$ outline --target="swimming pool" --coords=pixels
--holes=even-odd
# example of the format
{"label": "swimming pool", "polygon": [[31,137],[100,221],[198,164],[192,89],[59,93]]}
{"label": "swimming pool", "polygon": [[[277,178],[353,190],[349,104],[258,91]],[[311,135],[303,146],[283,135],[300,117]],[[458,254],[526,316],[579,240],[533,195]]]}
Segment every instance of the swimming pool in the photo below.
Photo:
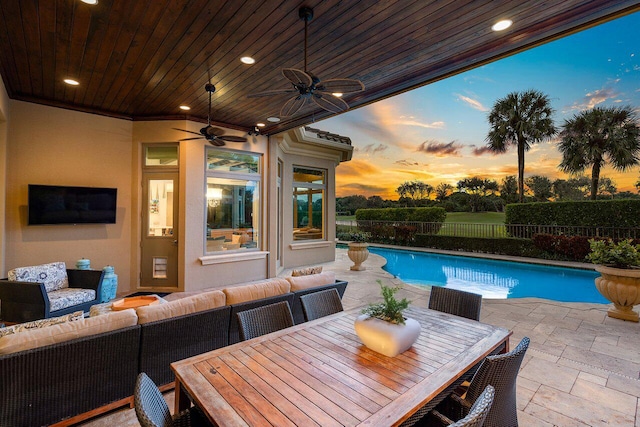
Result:
{"label": "swimming pool", "polygon": [[370,252],[383,256],[387,261],[384,269],[406,283],[416,285],[443,286],[481,294],[486,298],[497,298],[495,299],[535,297],[565,302],[609,303],[595,288],[594,279],[600,274],[594,271],[504,261],[403,250],[369,247]]}

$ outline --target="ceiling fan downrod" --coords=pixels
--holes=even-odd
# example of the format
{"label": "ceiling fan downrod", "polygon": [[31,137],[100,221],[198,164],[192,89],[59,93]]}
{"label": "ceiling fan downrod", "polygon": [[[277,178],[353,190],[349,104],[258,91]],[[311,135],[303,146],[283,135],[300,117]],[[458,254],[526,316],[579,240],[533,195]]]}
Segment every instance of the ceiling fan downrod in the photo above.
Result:
{"label": "ceiling fan downrod", "polygon": [[308,37],[308,24],[313,18],[313,9],[309,7],[304,6],[299,9],[299,17],[303,20],[305,24],[304,29],[304,71],[307,72],[307,55],[308,41],[307,43]]}

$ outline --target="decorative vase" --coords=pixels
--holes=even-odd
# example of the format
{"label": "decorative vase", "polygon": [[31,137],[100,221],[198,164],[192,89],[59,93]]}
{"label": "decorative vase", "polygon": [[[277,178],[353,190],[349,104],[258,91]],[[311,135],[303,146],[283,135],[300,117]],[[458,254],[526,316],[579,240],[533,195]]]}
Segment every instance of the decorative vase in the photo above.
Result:
{"label": "decorative vase", "polygon": [[105,266],[103,269],[104,274],[102,283],[101,302],[107,302],[115,298],[117,290],[118,282],[118,276],[114,272],[114,266]]}
{"label": "decorative vase", "polygon": [[613,267],[601,266],[597,266],[596,269],[602,276],[595,279],[595,285],[599,292],[615,305],[608,310],[608,316],[614,318],[636,322],[640,321],[638,313],[633,310],[634,305],[640,304],[640,269],[622,269]]}
{"label": "decorative vase", "polygon": [[368,247],[368,243],[358,242],[349,242],[347,255],[354,264],[354,265],[350,267],[350,270],[357,271],[361,271],[367,269],[361,264],[367,259],[369,254]]}
{"label": "decorative vase", "polygon": [[420,323],[414,319],[406,318],[404,324],[395,324],[363,314],[356,318],[354,326],[356,333],[365,346],[372,350],[389,357],[393,357],[409,349],[417,339],[420,334],[421,328]]}
{"label": "decorative vase", "polygon": [[80,270],[88,270],[91,268],[90,265],[90,260],[88,259],[83,258],[76,261],[76,268]]}

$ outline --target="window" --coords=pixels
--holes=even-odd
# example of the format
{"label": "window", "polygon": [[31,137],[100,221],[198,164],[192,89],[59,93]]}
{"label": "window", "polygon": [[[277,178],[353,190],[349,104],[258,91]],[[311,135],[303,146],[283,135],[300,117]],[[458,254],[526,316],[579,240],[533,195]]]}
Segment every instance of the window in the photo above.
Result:
{"label": "window", "polygon": [[246,250],[258,248],[260,225],[260,185],[261,155],[257,154],[228,151],[220,149],[208,148],[206,156],[206,253],[234,250]]}
{"label": "window", "polygon": [[324,239],[326,174],[325,170],[314,169],[294,166],[293,171],[293,240],[299,240],[320,239]]}

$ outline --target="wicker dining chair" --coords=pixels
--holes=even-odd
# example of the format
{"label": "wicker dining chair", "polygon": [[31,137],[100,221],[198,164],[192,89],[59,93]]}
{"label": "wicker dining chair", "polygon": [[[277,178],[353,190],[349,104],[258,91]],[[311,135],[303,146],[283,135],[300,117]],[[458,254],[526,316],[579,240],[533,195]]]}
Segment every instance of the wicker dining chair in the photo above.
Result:
{"label": "wicker dining chair", "polygon": [[459,419],[465,417],[474,403],[480,396],[488,384],[495,388],[495,398],[484,425],[488,427],[518,427],[516,397],[516,379],[523,359],[530,342],[529,337],[524,337],[518,345],[510,352],[503,354],[487,356],[483,361],[470,383],[463,398],[454,393],[435,409],[452,419]]}
{"label": "wicker dining chair", "polygon": [[479,321],[482,301],[482,296],[477,294],[454,289],[437,286],[433,286],[431,289],[428,308],[431,309]]}
{"label": "wicker dining chair", "polygon": [[324,290],[300,296],[300,300],[305,318],[306,321],[314,320],[326,316],[343,311],[342,303],[338,291],[334,288]]}
{"label": "wicker dining chair", "polygon": [[495,395],[495,390],[491,385],[487,385],[482,393],[478,398],[471,408],[467,416],[456,422],[453,421],[444,415],[435,410],[430,413],[430,420],[428,421],[428,425],[432,425],[439,424],[443,426],[454,427],[481,427],[483,426],[494,401]]}
{"label": "wicker dining chair", "polygon": [[237,313],[239,325],[240,338],[243,341],[283,329],[295,325],[290,307],[287,301],[282,301],[277,303],[267,305],[244,311]]}
{"label": "wicker dining chair", "polygon": [[169,427],[212,426],[212,425],[198,407],[192,407],[178,414],[171,416],[169,408],[160,391],[154,382],[142,371],[137,378],[134,393],[134,405],[137,418],[142,427]]}

